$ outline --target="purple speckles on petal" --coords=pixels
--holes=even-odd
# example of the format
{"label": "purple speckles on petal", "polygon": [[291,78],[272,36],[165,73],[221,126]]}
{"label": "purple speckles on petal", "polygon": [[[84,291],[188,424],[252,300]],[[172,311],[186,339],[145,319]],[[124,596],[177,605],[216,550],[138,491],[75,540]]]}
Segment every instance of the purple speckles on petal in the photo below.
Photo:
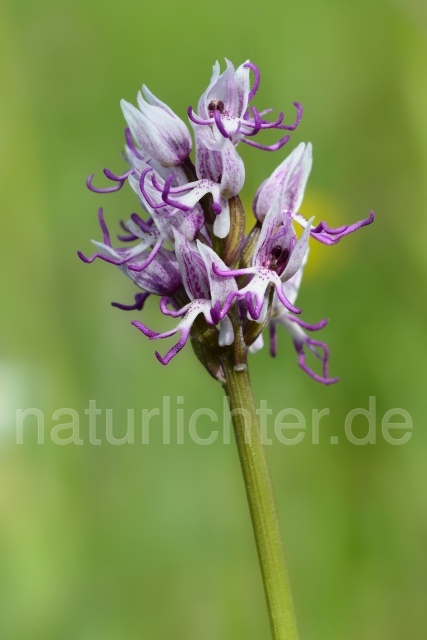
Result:
{"label": "purple speckles on petal", "polygon": [[190,134],[186,126],[171,109],[152,94],[144,85],[141,92],[137,95],[138,109],[123,99],[121,103],[121,107],[132,137],[136,141],[144,156],[164,166],[179,166],[190,154],[192,143]]}

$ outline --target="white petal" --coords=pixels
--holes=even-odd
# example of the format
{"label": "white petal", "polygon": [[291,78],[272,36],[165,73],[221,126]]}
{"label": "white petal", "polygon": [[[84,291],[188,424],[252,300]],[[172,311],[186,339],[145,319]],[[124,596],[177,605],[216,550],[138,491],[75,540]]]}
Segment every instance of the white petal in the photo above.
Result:
{"label": "white petal", "polygon": [[237,284],[234,277],[229,278],[216,275],[213,271],[212,264],[216,265],[216,268],[223,271],[227,271],[228,268],[218,255],[209,247],[197,240],[197,246],[201,256],[205,264],[209,279],[211,299],[214,307],[218,301],[223,306],[227,299],[230,293],[238,290]]}
{"label": "white petal", "polygon": [[248,350],[249,350],[250,353],[255,353],[262,349],[264,346],[263,334],[260,334],[253,344],[249,346]]}
{"label": "white petal", "polygon": [[216,215],[214,222],[213,229],[214,235],[219,238],[225,238],[229,234],[230,228],[230,213],[228,200],[221,199],[222,210],[220,214]]}
{"label": "white petal", "polygon": [[288,263],[281,277],[282,283],[294,276],[303,263],[308,247],[308,242],[310,235],[310,228],[314,218],[313,216],[308,222],[308,223],[292,252]]}
{"label": "white petal", "polygon": [[209,118],[209,114],[207,109],[208,103],[207,98],[212,88],[216,83],[219,77],[220,73],[220,66],[217,60],[213,66],[212,75],[208,86],[206,90],[202,95],[199,101],[198,106],[198,113],[199,117],[205,119]]}
{"label": "white petal", "polygon": [[234,330],[231,321],[227,315],[220,322],[220,331],[218,339],[218,345],[222,347],[224,346],[228,346],[232,344],[234,340]]}
{"label": "white petal", "polygon": [[199,299],[209,300],[209,282],[204,261],[196,249],[195,245],[192,246],[188,240],[174,228],[175,246],[175,252],[178,262],[185,289],[190,300]]}
{"label": "white petal", "polygon": [[311,143],[308,143],[303,152],[294,166],[287,179],[284,191],[284,199],[282,205],[284,211],[298,212],[302,202],[306,186],[312,167],[312,147]]}

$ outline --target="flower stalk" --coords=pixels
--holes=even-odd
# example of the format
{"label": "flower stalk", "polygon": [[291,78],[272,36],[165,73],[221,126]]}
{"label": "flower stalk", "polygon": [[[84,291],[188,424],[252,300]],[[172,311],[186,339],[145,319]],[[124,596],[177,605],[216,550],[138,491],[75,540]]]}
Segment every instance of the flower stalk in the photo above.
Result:
{"label": "flower stalk", "polygon": [[273,640],[299,640],[292,598],[283,548],[277,511],[272,484],[259,428],[253,395],[247,365],[235,365],[229,351],[221,357],[225,378],[223,386],[228,398],[249,507],[258,554],[264,587]]}

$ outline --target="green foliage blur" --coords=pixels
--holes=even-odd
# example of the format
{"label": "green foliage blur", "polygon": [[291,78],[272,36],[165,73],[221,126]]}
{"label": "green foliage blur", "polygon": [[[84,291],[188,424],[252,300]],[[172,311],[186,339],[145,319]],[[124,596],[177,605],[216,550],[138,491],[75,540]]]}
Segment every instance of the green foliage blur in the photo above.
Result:
{"label": "green foliage blur", "polygon": [[[256,397],[267,401],[275,416],[284,406],[298,409],[307,418],[307,433],[300,445],[285,446],[276,440],[267,450],[275,487],[302,640],[424,640],[427,590],[426,413],[427,65],[427,7],[417,0],[321,1],[182,4],[168,0],[151,3],[131,0],[123,4],[93,0],[54,1],[2,0],[0,28],[1,225],[0,438],[0,637],[5,640],[225,640],[270,638],[254,542],[234,443],[199,446],[189,438],[177,445],[172,417],[171,444],[162,444],[160,418],[153,418],[150,445],[141,445],[140,411],[161,407],[163,395],[170,395],[173,415],[181,395],[185,417],[203,406],[222,414],[222,390],[200,367],[189,346],[165,369],[154,358],[154,348],[166,351],[167,344],[152,344],[129,324],[137,316],[111,308],[110,301],[130,302],[135,289],[118,271],[99,261],[88,267],[77,260],[76,251],[91,252],[90,238],[100,239],[96,210],[103,204],[111,229],[138,206],[130,187],[110,197],[87,192],[84,179],[92,171],[102,183],[102,167],[121,172],[124,123],[119,106],[120,97],[134,102],[142,82],[183,117],[208,84],[213,62],[228,57],[237,65],[249,58],[258,64],[263,78],[256,106],[284,109],[287,122],[294,120],[293,100],[303,103],[304,119],[286,147],[274,155],[241,148],[248,171],[243,194],[249,217],[254,190],[300,141],[313,141],[315,161],[303,210],[333,224],[350,223],[376,211],[376,222],[333,247],[314,246],[299,299],[306,321],[331,320],[323,335],[331,350],[330,371],[342,379],[330,389],[316,384],[298,368],[290,337],[280,332],[278,358],[270,359],[267,349],[251,357],[250,366]],[[87,409],[92,398],[103,413],[98,422],[105,427],[105,409],[112,409],[115,438],[125,435],[127,410],[135,408],[135,445],[89,444]],[[344,418],[354,407],[368,408],[370,395],[377,399],[377,443],[359,447],[344,437]],[[381,433],[381,416],[395,407],[407,410],[414,423],[412,439],[401,447],[386,443]],[[63,407],[77,411],[83,445],[57,446],[50,439],[54,412]],[[38,408],[45,416],[45,445],[37,444],[35,418],[27,418],[23,445],[15,444],[16,409]],[[151,299],[142,314],[149,327],[170,326]],[[312,444],[311,415],[315,409],[331,409],[321,422],[319,444]],[[203,438],[222,426],[201,418],[199,432]],[[367,421],[358,417],[353,428],[360,438],[367,432]]]}

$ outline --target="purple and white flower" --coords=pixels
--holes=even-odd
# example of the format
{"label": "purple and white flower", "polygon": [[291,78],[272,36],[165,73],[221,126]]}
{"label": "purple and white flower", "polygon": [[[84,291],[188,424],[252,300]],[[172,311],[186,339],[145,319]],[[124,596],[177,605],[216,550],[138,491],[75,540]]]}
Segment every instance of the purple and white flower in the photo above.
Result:
{"label": "purple and white flower", "polygon": [[[306,186],[312,167],[312,144],[301,144],[281,163],[268,179],[264,181],[256,193],[253,205],[253,210],[257,219],[262,222],[277,194],[280,193],[282,211],[290,211],[294,219],[305,229],[310,224],[307,220],[299,211],[303,198]],[[327,245],[336,244],[343,237],[364,226],[371,224],[375,218],[372,211],[368,217],[352,225],[346,225],[336,228],[331,228],[323,221],[316,226],[310,225],[310,235],[317,240]]]}
{"label": "purple and white flower", "polygon": [[218,269],[216,265],[211,266],[215,274],[224,278],[242,276],[251,276],[249,283],[238,291],[231,294],[233,299],[244,300],[251,318],[264,323],[268,307],[267,291],[270,286],[274,287],[277,296],[283,306],[290,311],[297,313],[301,313],[287,297],[283,289],[283,283],[292,278],[300,268],[308,248],[309,230],[305,230],[298,240],[292,225],[292,216],[287,212],[280,214],[280,199],[276,198],[265,218],[257,244],[255,248],[251,267],[233,270],[229,269],[224,270]]}
{"label": "purple and white flower", "polygon": [[143,153],[165,166],[179,166],[189,157],[192,147],[192,140],[188,129],[184,122],[164,103],[157,99],[144,84],[141,92],[137,94],[138,109],[123,99],[121,103],[121,107],[131,133]]}
{"label": "purple and white flower", "polygon": [[177,310],[170,310],[167,306],[168,302],[174,303],[173,299],[163,296],[160,302],[160,307],[163,314],[182,319],[176,327],[166,332],[161,333],[153,331],[137,320],[131,323],[151,339],[167,338],[178,333],[182,334],[179,340],[163,358],[156,350],[156,357],[161,363],[166,365],[187,343],[195,319],[202,313],[207,324],[212,325],[219,324],[218,345],[222,347],[230,345],[234,342],[234,331],[230,319],[224,314],[219,318],[218,310],[226,304],[230,295],[237,290],[237,285],[234,279],[230,279],[225,283],[219,278],[212,274],[210,268],[213,262],[218,269],[223,269],[227,267],[211,248],[199,242],[192,244],[180,233],[175,231],[175,251],[185,290],[190,302]]}
{"label": "purple and white flower", "polygon": [[[161,177],[163,172],[159,173],[146,163],[134,158],[134,172],[128,179],[130,185],[139,198],[142,207],[149,215],[165,242],[174,243],[174,228],[183,233],[188,240],[192,241],[205,224],[203,209],[197,201],[191,206],[185,207],[168,196],[171,188],[177,188],[180,183],[184,188],[188,185],[182,177],[182,173],[177,169],[165,173],[166,179]],[[165,192],[165,201],[159,198],[159,189]]]}
{"label": "purple and white flower", "polygon": [[[289,133],[273,145],[267,146],[254,142],[251,138],[262,130],[273,129],[292,131],[296,129],[302,117],[302,106],[298,103],[293,103],[297,109],[297,116],[295,122],[291,125],[282,125],[284,115],[281,111],[277,120],[272,122],[262,118],[273,110],[269,109],[260,112],[253,106],[249,104],[256,94],[260,83],[260,73],[258,67],[248,60],[235,70],[233,64],[226,59],[226,69],[221,75],[218,61],[214,64],[212,76],[209,85],[199,100],[197,115],[190,106],[188,110],[189,119],[195,124],[201,126],[208,126],[217,131],[225,138],[230,139],[235,144],[242,142],[260,149],[273,151],[281,148],[289,139]],[[254,73],[255,79],[254,85],[250,88],[250,69]]]}
{"label": "purple and white flower", "polygon": [[[172,295],[182,284],[182,280],[177,259],[174,252],[160,246],[156,249],[148,250],[149,244],[158,243],[158,235],[154,235],[150,240],[150,233],[151,227],[145,223],[137,214],[132,214],[131,218],[124,226],[131,235],[122,239],[128,241],[141,240],[138,244],[128,247],[114,249],[111,243],[110,234],[104,219],[102,207],[98,213],[100,226],[104,237],[104,242],[92,241],[100,251],[88,258],[79,250],[78,255],[83,262],[90,263],[98,258],[116,266],[136,284],[144,293],[161,296]],[[130,310],[135,307],[114,303],[114,306]]]}
{"label": "purple and white flower", "polygon": [[[315,324],[308,324],[299,317],[290,312],[282,306],[276,295],[273,302],[269,325],[270,341],[270,353],[274,358],[277,353],[277,326],[281,325],[285,328],[291,337],[298,356],[298,364],[308,375],[318,382],[329,385],[337,382],[339,378],[329,376],[329,349],[325,343],[307,336],[306,331],[315,332],[325,327],[327,323],[326,318]],[[284,295],[294,304],[299,291],[306,259],[298,271],[289,281],[283,284]],[[306,363],[306,349],[322,362],[322,374],[317,374]]]}
{"label": "purple and white flower", "polygon": [[243,186],[245,177],[245,170],[243,162],[230,140],[222,138],[219,134],[211,131],[202,131],[199,127],[196,131],[196,172],[198,179],[193,181],[173,186],[173,178],[171,173],[166,180],[160,179],[153,170],[146,171],[145,175],[150,174],[148,182],[157,190],[157,199],[161,197],[160,203],[153,202],[154,195],[153,190],[145,186],[145,181],[141,181],[141,190],[145,199],[153,209],[162,208],[166,204],[187,214],[192,211],[206,194],[210,193],[213,201],[212,210],[215,215],[213,231],[217,237],[224,238],[229,234],[230,225],[229,199],[239,194]]}

